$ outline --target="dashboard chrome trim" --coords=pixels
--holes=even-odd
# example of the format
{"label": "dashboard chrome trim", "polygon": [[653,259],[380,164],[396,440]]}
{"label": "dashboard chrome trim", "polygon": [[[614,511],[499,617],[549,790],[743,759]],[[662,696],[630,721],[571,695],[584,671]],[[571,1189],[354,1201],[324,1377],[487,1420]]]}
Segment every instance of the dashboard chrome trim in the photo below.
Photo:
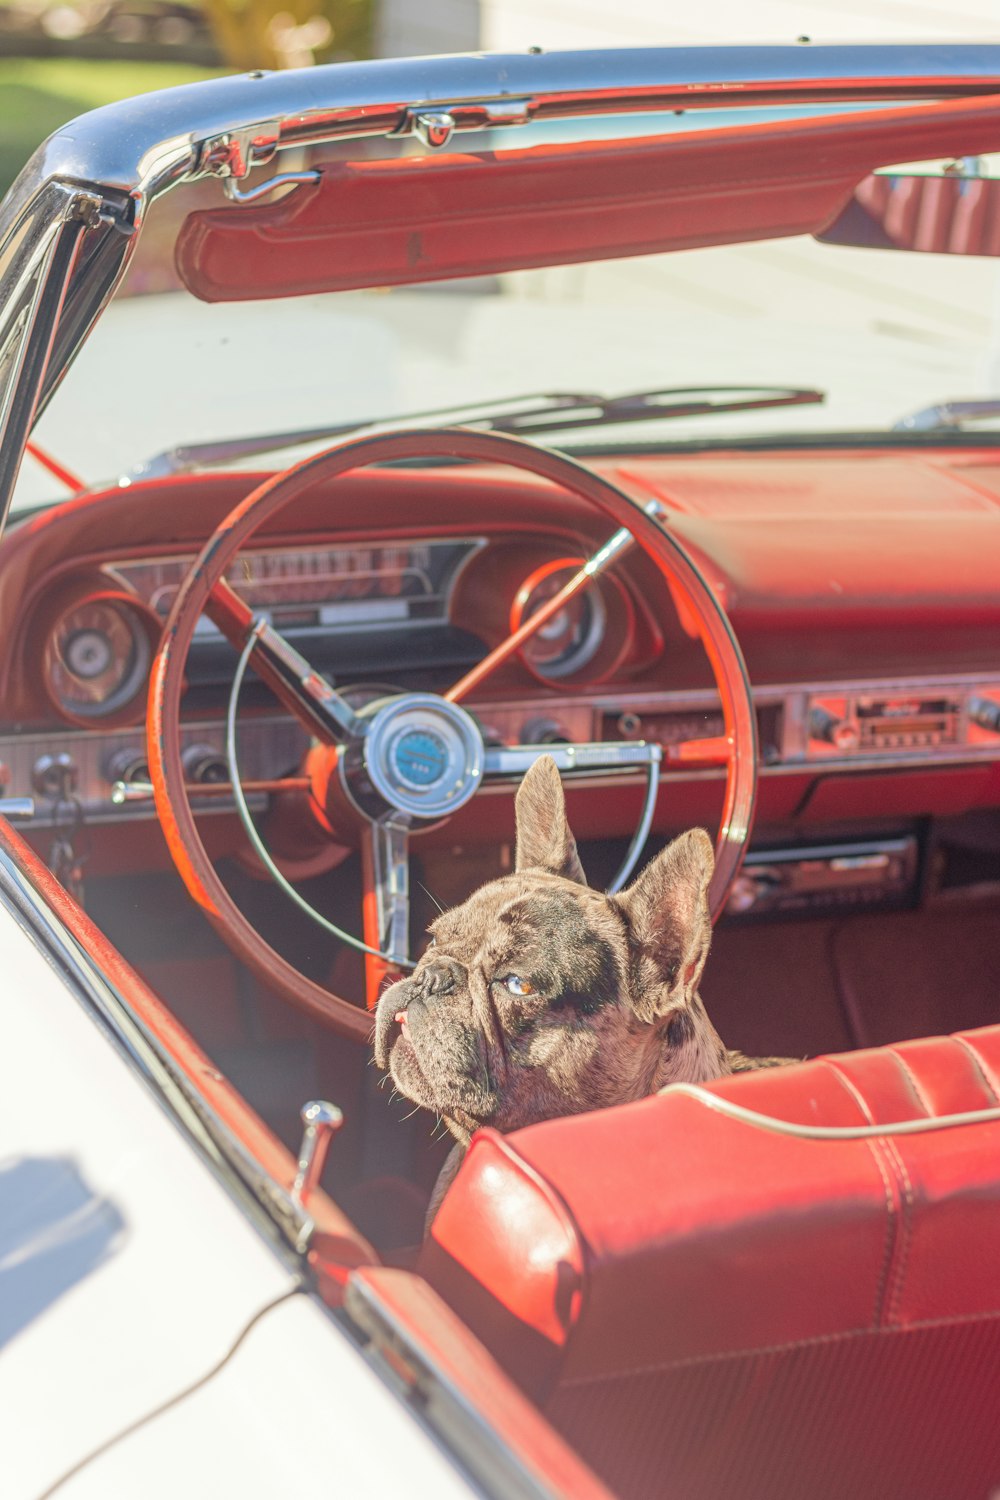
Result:
{"label": "dashboard chrome trim", "polygon": [[[766,779],[986,765],[1000,760],[1000,733],[976,743],[906,749],[876,755],[861,749],[810,756],[804,731],[811,698],[856,694],[905,696],[957,693],[966,701],[983,691],[1000,696],[1000,674],[967,673],[868,680],[856,678],[760,686],[753,693],[756,710],[778,709],[780,738],[776,759],[764,761],[759,774]],[[534,697],[473,706],[474,715],[491,731],[486,754],[490,754],[496,729],[507,746],[525,743],[524,729],[545,714],[557,716],[580,742],[599,740],[602,719],[623,714],[692,716],[719,713],[719,699],[713,689]],[[81,802],[88,821],[103,822],[154,817],[153,804],[134,800],[115,806],[104,769],[112,755],[137,743],[138,729],[93,730],[60,728],[0,734],[0,760],[10,769],[5,795],[16,797],[31,795],[31,771],[38,756],[67,751],[79,764]],[[246,718],[241,730],[241,758],[248,779],[264,779],[285,773],[300,762],[309,742],[291,717],[276,713]],[[183,725],[183,744],[223,743],[224,718],[206,715]],[[624,772],[581,768],[568,771],[576,785],[612,785]],[[719,767],[667,767],[664,781],[720,779]],[[199,808],[199,816],[233,811],[232,799],[219,797]],[[479,795],[509,795],[510,781],[485,780]],[[35,827],[46,827],[50,821],[48,807],[36,798]],[[263,797],[253,798],[254,809],[264,805]],[[606,743],[628,747],[629,739]]]}

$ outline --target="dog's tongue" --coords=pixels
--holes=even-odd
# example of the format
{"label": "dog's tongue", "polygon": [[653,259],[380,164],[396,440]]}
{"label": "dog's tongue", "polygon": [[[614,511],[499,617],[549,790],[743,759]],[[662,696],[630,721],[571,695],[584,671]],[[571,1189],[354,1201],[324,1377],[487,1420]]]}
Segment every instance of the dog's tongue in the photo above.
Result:
{"label": "dog's tongue", "polygon": [[407,1014],[404,1009],[395,1013],[394,1020],[401,1026],[401,1035],[409,1041],[409,1033],[407,1023]]}

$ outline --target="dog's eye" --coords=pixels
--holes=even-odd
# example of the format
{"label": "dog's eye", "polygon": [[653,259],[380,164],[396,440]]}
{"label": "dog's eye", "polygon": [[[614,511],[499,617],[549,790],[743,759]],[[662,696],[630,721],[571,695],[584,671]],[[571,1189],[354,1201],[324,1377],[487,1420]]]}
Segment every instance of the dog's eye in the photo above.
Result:
{"label": "dog's eye", "polygon": [[527,981],[514,974],[509,974],[503,978],[501,982],[511,995],[522,996],[534,994],[534,987]]}

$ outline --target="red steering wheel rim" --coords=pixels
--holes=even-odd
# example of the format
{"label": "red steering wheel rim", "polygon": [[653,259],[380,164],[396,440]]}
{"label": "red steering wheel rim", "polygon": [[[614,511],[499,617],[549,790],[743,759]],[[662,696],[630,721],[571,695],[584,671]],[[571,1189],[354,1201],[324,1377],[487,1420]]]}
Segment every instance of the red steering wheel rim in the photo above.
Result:
{"label": "red steering wheel rim", "polygon": [[315,484],[370,465],[416,459],[451,458],[514,467],[542,477],[595,506],[619,527],[625,526],[686,604],[696,624],[719,690],[729,746],[724,804],[716,846],[716,871],[708,898],[715,917],[740,866],[753,819],[757,784],[756,721],[745,663],[727,617],[700,571],[679,541],[612,484],[567,457],[507,435],[440,428],[395,432],[345,441],[269,478],[235,507],[206,543],[175,598],[151,672],[147,725],[148,756],[157,813],[172,857],[187,889],[226,942],[268,986],[308,1013],[354,1041],[367,1043],[371,1030],[370,1014],[304,976],[263,940],[230,897],[204,848],[186,791],[181,755],[181,702],[187,657],[197,622],[212,591],[238,553],[259,527]]}

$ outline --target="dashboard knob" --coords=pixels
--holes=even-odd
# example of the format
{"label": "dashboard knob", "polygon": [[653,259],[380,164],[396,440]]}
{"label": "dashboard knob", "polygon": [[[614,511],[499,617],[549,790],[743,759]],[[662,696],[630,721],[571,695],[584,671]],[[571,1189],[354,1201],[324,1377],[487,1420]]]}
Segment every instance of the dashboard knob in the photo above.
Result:
{"label": "dashboard knob", "polygon": [[853,719],[840,718],[822,708],[813,708],[809,715],[809,733],[811,738],[829,743],[843,753],[857,749],[860,742],[860,731],[858,723]]}
{"label": "dashboard knob", "polygon": [[968,702],[968,713],[970,720],[982,729],[1000,734],[1000,703],[989,699],[973,696]]}
{"label": "dashboard knob", "polygon": [[117,782],[122,782],[128,785],[139,783],[148,783],[150,779],[148,760],[145,750],[130,745],[118,749],[107,756],[104,766],[105,779],[113,786]]}
{"label": "dashboard knob", "polygon": [[74,759],[66,751],[58,754],[44,754],[35,761],[32,772],[32,786],[39,795],[52,798],[64,798],[70,796],[77,788],[79,777],[78,767]]}
{"label": "dashboard knob", "polygon": [[182,753],[182,763],[186,781],[207,784],[217,784],[229,782],[228,766],[225,758],[220,751],[210,744],[199,743],[187,747]]}
{"label": "dashboard knob", "polygon": [[563,726],[553,719],[543,718],[529,720],[524,726],[522,732],[523,743],[536,745],[549,744],[563,744],[570,743],[570,737]]}
{"label": "dashboard knob", "polygon": [[733,883],[726,905],[727,912],[736,915],[752,910],[762,896],[778,889],[782,883],[780,874],[774,868],[758,866],[752,869],[744,869]]}
{"label": "dashboard knob", "polygon": [[738,914],[751,910],[756,903],[759,893],[757,884],[751,875],[745,873],[739,875],[733,883],[726,905],[727,912]]}

